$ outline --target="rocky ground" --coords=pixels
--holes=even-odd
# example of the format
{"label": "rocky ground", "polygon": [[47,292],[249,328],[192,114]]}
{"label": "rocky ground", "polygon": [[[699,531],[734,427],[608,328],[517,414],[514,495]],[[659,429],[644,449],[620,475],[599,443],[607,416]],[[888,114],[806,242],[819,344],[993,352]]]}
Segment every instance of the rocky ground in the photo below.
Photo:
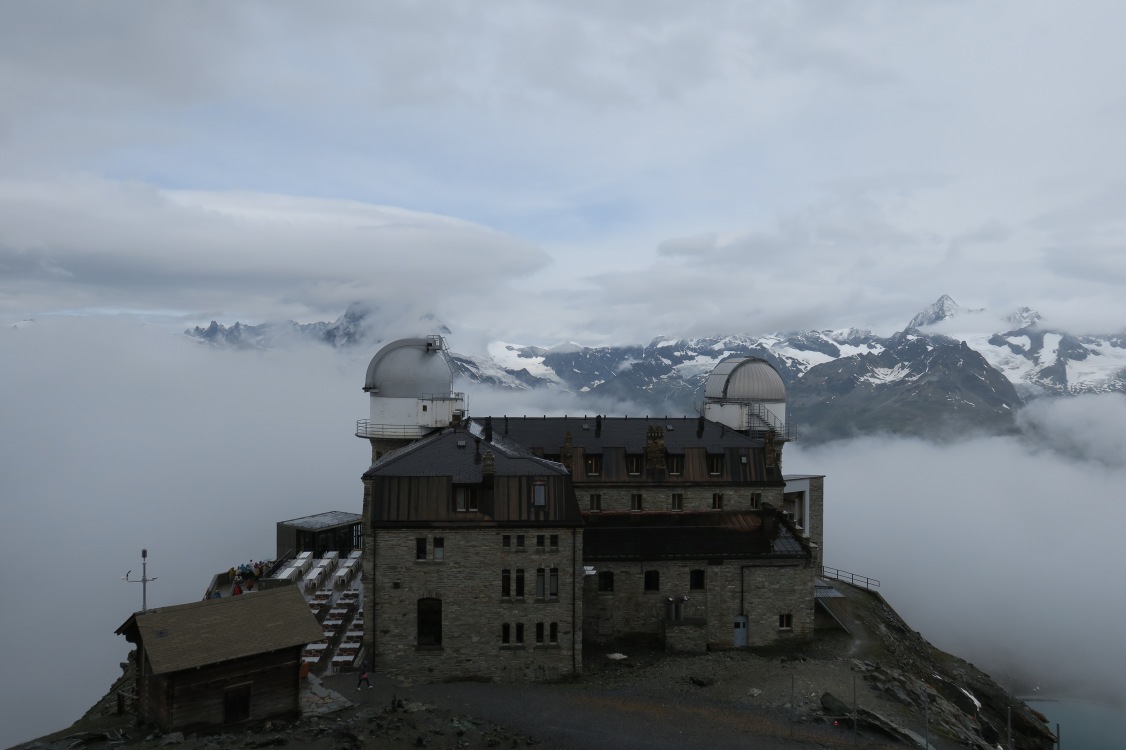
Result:
{"label": "rocky ground", "polygon": [[819,631],[818,639],[795,650],[713,652],[700,656],[668,655],[648,643],[620,643],[607,647],[587,646],[582,678],[557,684],[521,685],[462,683],[408,686],[377,676],[371,689],[356,690],[354,675],[326,677],[324,687],[348,699],[347,707],[319,717],[307,716],[293,723],[263,722],[238,732],[207,736],[156,735],[115,714],[114,691],[71,727],[20,748],[125,747],[142,750],[173,745],[209,750],[290,745],[315,750],[366,750],[370,748],[616,748],[753,747],[765,750],[848,747],[924,747],[925,736],[936,750],[972,747],[990,750],[1006,743],[1010,714],[1015,746],[1031,749],[1053,746],[1042,717],[1009,695],[987,675],[961,659],[939,651],[910,629],[878,595],[841,585],[848,595],[847,621],[852,631]]}

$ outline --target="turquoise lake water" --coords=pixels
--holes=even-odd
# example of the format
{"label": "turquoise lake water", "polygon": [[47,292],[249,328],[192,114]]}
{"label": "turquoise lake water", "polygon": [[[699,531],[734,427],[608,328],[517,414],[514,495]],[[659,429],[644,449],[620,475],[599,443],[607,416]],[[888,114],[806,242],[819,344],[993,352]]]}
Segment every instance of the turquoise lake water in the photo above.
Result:
{"label": "turquoise lake water", "polygon": [[1044,700],[1024,699],[1026,703],[1048,717],[1050,727],[1054,732],[1058,722],[1060,730],[1060,750],[1126,750],[1126,711],[1099,704],[1073,700]]}

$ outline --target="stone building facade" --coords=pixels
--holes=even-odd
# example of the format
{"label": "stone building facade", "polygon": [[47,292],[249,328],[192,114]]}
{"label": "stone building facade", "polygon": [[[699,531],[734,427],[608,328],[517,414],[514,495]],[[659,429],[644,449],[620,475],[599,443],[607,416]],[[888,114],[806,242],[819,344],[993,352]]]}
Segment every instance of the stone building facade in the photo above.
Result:
{"label": "stone building facade", "polygon": [[364,476],[367,529],[364,552],[370,564],[371,631],[367,638],[377,668],[410,681],[428,681],[459,678],[523,681],[553,679],[582,672],[583,525],[566,470],[488,433],[480,424],[450,427],[383,456]]}
{"label": "stone building facade", "polygon": [[[440,336],[389,343],[371,360],[364,389],[372,395],[371,419],[357,423],[357,435],[371,441],[373,463],[364,476],[364,576],[367,643],[377,668],[411,680],[483,678],[511,681],[548,679],[582,672],[582,644],[632,636],[663,638],[667,649],[689,651],[762,645],[812,638],[815,618],[814,582],[822,560],[823,476],[786,477],[781,472],[782,447],[791,434],[784,423],[785,393],[779,376],[768,363],[752,358],[722,362],[708,379],[705,416],[694,418],[535,417],[465,417],[463,396],[452,392]],[[401,425],[386,421],[402,414],[419,414],[419,424]],[[411,380],[412,367],[421,370],[421,385]]]}

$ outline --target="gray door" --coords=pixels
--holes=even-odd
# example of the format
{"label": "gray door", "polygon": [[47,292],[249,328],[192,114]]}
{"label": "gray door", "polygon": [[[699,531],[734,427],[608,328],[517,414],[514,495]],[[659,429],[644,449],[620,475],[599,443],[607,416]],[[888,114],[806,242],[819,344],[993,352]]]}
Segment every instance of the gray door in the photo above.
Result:
{"label": "gray door", "polygon": [[747,647],[747,632],[748,618],[744,615],[737,615],[734,620],[734,625],[733,638],[735,647]]}

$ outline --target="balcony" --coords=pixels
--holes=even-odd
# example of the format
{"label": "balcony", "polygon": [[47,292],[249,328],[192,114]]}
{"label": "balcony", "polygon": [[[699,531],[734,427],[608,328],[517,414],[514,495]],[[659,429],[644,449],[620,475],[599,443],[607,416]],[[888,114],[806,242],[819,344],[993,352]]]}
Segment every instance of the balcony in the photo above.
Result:
{"label": "balcony", "polygon": [[415,425],[402,425],[374,423],[367,419],[357,420],[355,435],[361,438],[375,438],[412,440],[423,436],[435,429],[435,427]]}

